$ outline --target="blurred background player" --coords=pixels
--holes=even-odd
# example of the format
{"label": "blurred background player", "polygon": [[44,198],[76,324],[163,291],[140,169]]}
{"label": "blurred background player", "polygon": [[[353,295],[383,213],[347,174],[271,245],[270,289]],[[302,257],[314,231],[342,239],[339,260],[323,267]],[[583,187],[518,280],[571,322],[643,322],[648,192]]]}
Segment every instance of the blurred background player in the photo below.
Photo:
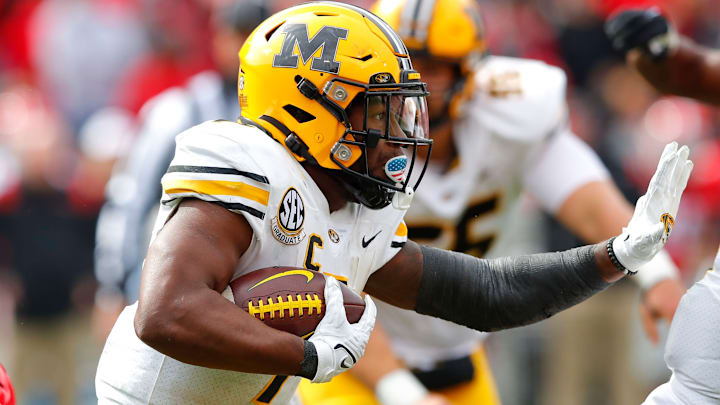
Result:
{"label": "blurred background player", "polygon": [[[625,55],[629,65],[637,69],[645,79],[661,92],[689,97],[720,106],[720,52],[699,45],[689,38],[679,35],[658,8],[622,10],[611,17],[606,24],[605,30],[614,47]],[[657,405],[716,404],[720,399],[720,353],[717,349],[720,341],[720,249],[711,270],[706,273],[703,278],[690,288],[681,301],[671,326],[665,351],[665,360],[672,373],[670,380],[653,391],[642,405]],[[712,170],[704,174],[711,177],[718,173]]]}
{"label": "blurred background player", "polygon": [[606,32],[614,47],[625,55],[628,64],[637,69],[648,82],[661,92],[692,98],[720,106],[720,51],[705,47],[698,44],[690,38],[680,35],[658,8],[651,9],[633,9],[621,11],[609,19],[605,27]]}
{"label": "blurred background player", "polygon": [[118,166],[107,187],[107,200],[99,216],[95,252],[95,272],[100,285],[96,299],[95,325],[100,336],[104,339],[124,306],[137,300],[141,266],[148,244],[151,225],[161,196],[160,179],[167,169],[174,152],[176,135],[190,127],[209,120],[219,119],[236,120],[240,113],[237,95],[238,50],[255,27],[269,15],[266,5],[260,0],[222,2],[213,10],[211,47],[216,69],[203,71],[190,78],[185,86],[171,88],[152,99],[143,107],[138,137],[126,160]]}
{"label": "blurred background player", "polygon": [[[399,33],[410,50],[414,64],[428,82],[433,152],[426,176],[405,219],[410,238],[434,246],[492,258],[518,251],[509,225],[512,214],[518,214],[521,191],[525,191],[547,211],[587,243],[596,243],[618,232],[632,214],[632,206],[622,197],[595,153],[569,130],[565,75],[561,70],[538,61],[488,55],[484,27],[477,1],[469,0],[378,1],[372,9]],[[480,345],[486,336],[465,328],[389,306],[378,301],[378,322],[387,332],[393,350],[402,363],[394,362],[382,345],[370,343],[366,356],[352,371],[323,386],[301,385],[306,404],[322,404],[335,396],[357,401],[357,394],[347,387],[361,389],[353,376],[373,390],[384,405],[419,403],[429,390],[440,393],[453,404],[500,403],[487,358]],[[658,340],[654,322],[658,319],[670,320],[684,290],[673,261],[665,252],[644,268],[643,276],[636,278],[645,293],[642,311],[651,339]],[[577,339],[576,334],[560,344],[570,356],[604,347],[603,354],[619,385],[630,373],[627,353],[600,338]],[[595,310],[624,314],[633,297],[620,291],[611,291],[579,307],[594,306]],[[575,404],[583,400],[574,395],[553,396],[552,404]],[[611,392],[612,403],[631,403],[626,390],[618,389]],[[613,333],[627,333],[618,321]],[[376,336],[383,332],[377,327],[373,339],[386,340]],[[412,374],[399,368],[401,363],[412,370]],[[585,318],[593,317],[587,308]]]}

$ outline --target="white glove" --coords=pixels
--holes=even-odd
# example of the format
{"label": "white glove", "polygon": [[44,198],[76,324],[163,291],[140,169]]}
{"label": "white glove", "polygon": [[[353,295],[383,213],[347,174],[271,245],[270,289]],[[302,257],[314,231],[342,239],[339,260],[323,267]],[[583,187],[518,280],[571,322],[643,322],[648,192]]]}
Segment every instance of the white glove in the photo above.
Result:
{"label": "white glove", "polygon": [[357,323],[351,324],[347,321],[345,309],[343,303],[343,298],[339,283],[335,278],[327,275],[324,293],[326,312],[309,341],[313,343],[317,352],[318,362],[316,375],[312,380],[313,384],[330,381],[333,377],[350,368],[362,357],[374,326],[376,317],[376,306],[368,294],[365,298],[365,311]]}
{"label": "white glove", "polygon": [[679,148],[675,141],[666,146],[661,156],[657,169],[650,182],[646,194],[638,199],[633,216],[627,227],[623,228],[623,233],[613,241],[612,248],[619,262],[632,273],[649,261],[659,252],[667,241],[673,226],[682,194],[684,190],[693,167],[693,163],[688,159],[689,151],[687,145]]}

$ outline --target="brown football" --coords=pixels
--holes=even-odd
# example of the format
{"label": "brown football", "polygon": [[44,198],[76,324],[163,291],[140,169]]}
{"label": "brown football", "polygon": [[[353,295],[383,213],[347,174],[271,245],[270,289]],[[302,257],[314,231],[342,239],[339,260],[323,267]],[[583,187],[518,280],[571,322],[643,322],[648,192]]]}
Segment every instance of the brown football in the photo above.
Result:
{"label": "brown football", "polygon": [[[285,331],[303,337],[313,332],[325,313],[325,302],[324,291],[326,278],[322,273],[298,267],[269,267],[250,272],[232,281],[230,285],[235,304],[272,328]],[[347,319],[351,323],[356,323],[362,316],[365,306],[364,300],[360,296],[345,285],[340,282]]]}

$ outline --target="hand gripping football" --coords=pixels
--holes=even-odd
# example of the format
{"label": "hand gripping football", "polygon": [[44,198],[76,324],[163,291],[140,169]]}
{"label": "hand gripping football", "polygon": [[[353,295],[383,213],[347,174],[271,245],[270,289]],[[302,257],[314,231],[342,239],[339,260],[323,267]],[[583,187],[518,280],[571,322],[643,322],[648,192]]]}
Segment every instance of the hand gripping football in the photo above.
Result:
{"label": "hand gripping football", "polygon": [[[324,295],[325,277],[322,273],[302,268],[292,267],[270,267],[253,271],[232,281],[229,286],[235,304],[270,327],[303,337],[313,332],[325,313],[325,299]],[[361,317],[365,308],[364,299],[340,282],[347,319],[351,323],[356,323]],[[229,298],[227,289],[224,295]]]}

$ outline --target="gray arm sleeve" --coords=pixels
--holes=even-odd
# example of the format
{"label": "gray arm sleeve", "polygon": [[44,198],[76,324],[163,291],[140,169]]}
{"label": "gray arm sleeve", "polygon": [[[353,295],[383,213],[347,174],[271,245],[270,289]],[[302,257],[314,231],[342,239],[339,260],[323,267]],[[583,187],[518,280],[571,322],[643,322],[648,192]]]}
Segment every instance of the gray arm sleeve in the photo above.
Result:
{"label": "gray arm sleeve", "polygon": [[437,317],[481,331],[492,331],[527,325],[547,318],[586,299],[610,285],[602,279],[596,265],[593,246],[586,246],[566,251],[486,260],[460,253],[423,246],[423,273],[415,309],[419,313]]}

